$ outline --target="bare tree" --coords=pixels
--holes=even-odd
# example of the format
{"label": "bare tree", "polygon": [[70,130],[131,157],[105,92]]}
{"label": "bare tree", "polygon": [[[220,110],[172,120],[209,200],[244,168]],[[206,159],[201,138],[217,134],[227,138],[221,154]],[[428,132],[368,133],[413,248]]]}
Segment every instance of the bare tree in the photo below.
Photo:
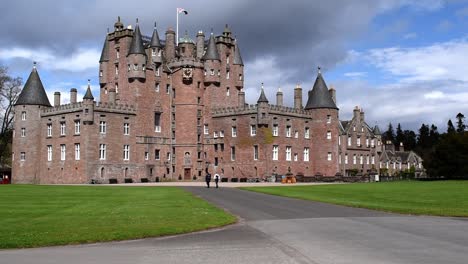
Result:
{"label": "bare tree", "polygon": [[12,130],[12,125],[14,113],[13,114],[14,109],[13,107],[16,100],[21,90],[22,78],[18,77],[14,78],[8,75],[8,68],[0,65],[0,164],[6,163],[9,159],[11,152]]}

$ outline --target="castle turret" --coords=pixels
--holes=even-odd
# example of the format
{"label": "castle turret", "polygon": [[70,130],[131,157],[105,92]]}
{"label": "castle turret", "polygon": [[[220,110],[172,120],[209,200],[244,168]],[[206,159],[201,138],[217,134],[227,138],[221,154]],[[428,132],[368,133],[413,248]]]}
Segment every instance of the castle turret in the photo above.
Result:
{"label": "castle turret", "polygon": [[204,48],[205,36],[203,32],[202,31],[198,31],[196,39],[196,44],[197,54],[196,56],[199,60],[200,59],[203,57],[204,52]]}
{"label": "castle turret", "polygon": [[278,87],[278,90],[276,96],[276,102],[277,100],[276,104],[279,106],[283,106],[283,94],[280,87],[279,89]]}
{"label": "castle turret", "polygon": [[43,127],[41,127],[41,120],[40,113],[43,108],[51,106],[36,68],[36,62],[18,98],[14,104],[15,119],[14,126],[12,169],[12,177],[13,183],[40,183],[38,178],[39,174],[39,165],[42,161],[41,141],[41,131],[43,131]]}
{"label": "castle turret", "polygon": [[205,83],[212,83],[219,84],[220,82],[220,58],[218,50],[216,46],[216,44],[213,33],[211,33],[206,52],[204,56],[203,55],[203,59],[205,62]]}
{"label": "castle turret", "polygon": [[108,77],[107,79],[108,73],[109,55],[109,51],[108,36],[106,36],[103,46],[100,59],[99,62],[99,82],[102,86],[108,82]]}
{"label": "castle turret", "polygon": [[257,116],[258,124],[261,125],[268,125],[269,120],[268,115],[269,117],[269,102],[264,92],[264,89],[263,84],[262,82],[261,92],[258,100],[257,101]]}
{"label": "castle turret", "polygon": [[83,98],[83,124],[93,124],[94,120],[94,97],[92,94],[90,86],[90,80],[88,80],[88,85],[87,90]]}
{"label": "castle turret", "polygon": [[118,16],[118,20],[117,21],[114,25],[114,30],[116,31],[120,31],[124,29],[124,26],[120,19],[120,16]]}
{"label": "castle turret", "polygon": [[146,79],[146,68],[147,56],[143,45],[143,41],[138,23],[138,18],[136,23],[135,30],[133,36],[128,53],[127,57],[128,69],[128,79]]}
{"label": "castle turret", "polygon": [[162,63],[162,46],[160,41],[159,36],[156,25],[156,23],[155,21],[152,37],[150,42],[151,54],[152,62],[158,66]]}
{"label": "castle turret", "polygon": [[188,32],[186,30],[185,33],[183,37],[179,39],[179,56],[183,58],[191,58],[194,56],[195,48],[195,44],[193,40],[188,36]]}
{"label": "castle turret", "polygon": [[302,109],[302,89],[300,85],[298,84],[297,84],[294,90],[294,108],[298,109]]}
{"label": "castle turret", "polygon": [[317,77],[312,90],[308,92],[309,97],[305,108],[310,114],[312,119],[311,128],[311,150],[315,157],[312,161],[312,168],[313,174],[318,174],[326,176],[333,176],[339,172],[338,161],[338,150],[339,124],[338,109],[331,96],[319,68]]}
{"label": "castle turret", "polygon": [[234,48],[233,69],[234,67],[233,71],[235,75],[236,81],[235,85],[239,88],[243,88],[244,86],[244,76],[243,78],[244,66],[243,61],[240,52],[239,47],[236,40]]}
{"label": "castle turret", "polygon": [[165,56],[166,61],[169,62],[175,58],[175,33],[173,29],[171,28],[169,28],[166,32],[166,41],[164,50]]}

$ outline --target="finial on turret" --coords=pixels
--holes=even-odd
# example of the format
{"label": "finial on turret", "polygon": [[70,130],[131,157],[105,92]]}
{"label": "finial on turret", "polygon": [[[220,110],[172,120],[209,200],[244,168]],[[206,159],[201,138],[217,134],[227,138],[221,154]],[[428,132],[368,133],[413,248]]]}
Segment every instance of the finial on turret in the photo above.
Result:
{"label": "finial on turret", "polygon": [[213,35],[213,28],[211,28],[211,35]]}
{"label": "finial on turret", "polygon": [[90,79],[88,79],[88,87],[90,87]]}
{"label": "finial on turret", "polygon": [[118,22],[122,21],[121,20],[119,15],[118,18]]}
{"label": "finial on turret", "polygon": [[157,27],[157,22],[154,22],[154,29],[158,28]]}
{"label": "finial on turret", "polygon": [[107,28],[107,32],[109,35],[110,30],[108,26]]}
{"label": "finial on turret", "polygon": [[264,88],[264,83],[262,81],[261,86],[262,91]]}
{"label": "finial on turret", "polygon": [[279,93],[283,92],[281,91],[281,87],[278,87],[278,93]]}
{"label": "finial on turret", "polygon": [[140,23],[139,22],[139,19],[137,17],[136,19],[136,24]]}
{"label": "finial on turret", "polygon": [[322,67],[318,66],[318,74],[321,74],[321,68]]}
{"label": "finial on turret", "polygon": [[298,82],[296,85],[296,89],[299,88],[301,88],[300,84]]}
{"label": "finial on turret", "polygon": [[37,63],[36,61],[33,61],[33,69],[36,69]]}

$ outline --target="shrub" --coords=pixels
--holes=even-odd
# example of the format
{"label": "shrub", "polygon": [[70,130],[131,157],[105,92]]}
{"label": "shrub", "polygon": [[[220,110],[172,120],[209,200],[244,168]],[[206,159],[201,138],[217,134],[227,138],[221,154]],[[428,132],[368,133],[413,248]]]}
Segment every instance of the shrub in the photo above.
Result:
{"label": "shrub", "polygon": [[115,178],[110,178],[109,180],[109,184],[117,184],[118,182],[119,181]]}
{"label": "shrub", "polygon": [[124,181],[126,183],[132,183],[133,182],[132,178],[125,178]]}

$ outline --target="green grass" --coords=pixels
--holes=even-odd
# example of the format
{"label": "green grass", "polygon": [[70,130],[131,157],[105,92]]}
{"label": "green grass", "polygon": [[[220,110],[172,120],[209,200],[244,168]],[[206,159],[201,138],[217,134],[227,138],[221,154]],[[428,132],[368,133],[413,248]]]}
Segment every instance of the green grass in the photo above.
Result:
{"label": "green grass", "polygon": [[235,217],[192,195],[176,187],[119,187],[97,186],[45,186],[23,185],[0,185],[0,248],[19,248],[84,243],[118,240],[123,240],[184,233],[226,225],[236,221]]}
{"label": "green grass", "polygon": [[270,194],[342,205],[408,214],[414,214],[444,216],[455,216],[468,217],[468,181],[440,181],[428,182],[406,181],[404,182],[374,183],[340,184],[328,185],[315,185],[283,187],[251,187],[242,189]]}

